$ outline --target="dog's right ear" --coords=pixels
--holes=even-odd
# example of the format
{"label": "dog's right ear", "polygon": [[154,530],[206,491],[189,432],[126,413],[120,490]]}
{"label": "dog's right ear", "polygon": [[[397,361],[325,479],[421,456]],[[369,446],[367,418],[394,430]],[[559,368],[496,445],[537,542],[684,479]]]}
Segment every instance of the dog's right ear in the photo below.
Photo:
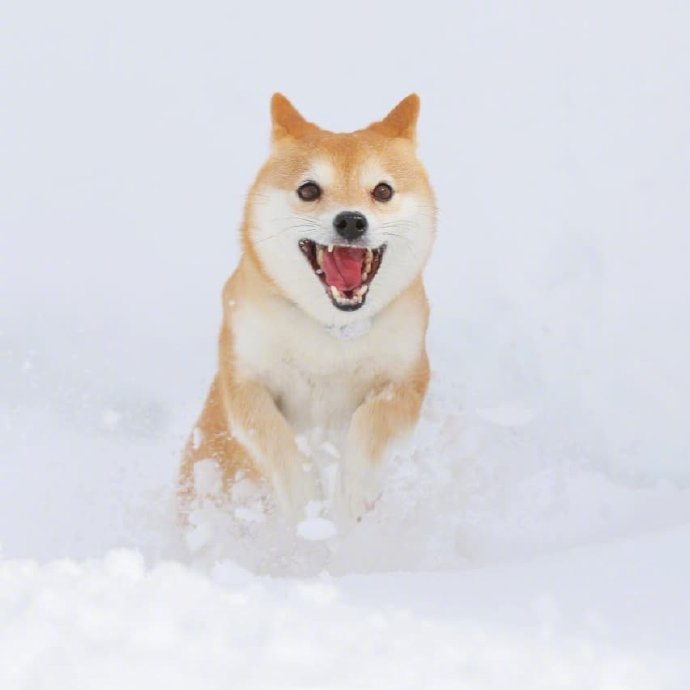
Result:
{"label": "dog's right ear", "polygon": [[286,97],[280,93],[276,93],[272,96],[271,103],[272,135],[272,141],[275,142],[287,137],[298,138],[314,127],[316,126],[306,121],[303,117]]}

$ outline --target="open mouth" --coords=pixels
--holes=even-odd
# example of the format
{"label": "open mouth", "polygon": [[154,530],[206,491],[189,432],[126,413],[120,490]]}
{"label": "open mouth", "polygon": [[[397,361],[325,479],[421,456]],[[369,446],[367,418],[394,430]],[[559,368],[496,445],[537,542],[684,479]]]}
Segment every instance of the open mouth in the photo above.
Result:
{"label": "open mouth", "polygon": [[374,249],[345,245],[321,245],[311,240],[301,239],[298,245],[309,262],[312,269],[324,286],[328,295],[335,307],[345,311],[353,311],[358,309],[365,303],[370,284],[378,272],[386,244]]}

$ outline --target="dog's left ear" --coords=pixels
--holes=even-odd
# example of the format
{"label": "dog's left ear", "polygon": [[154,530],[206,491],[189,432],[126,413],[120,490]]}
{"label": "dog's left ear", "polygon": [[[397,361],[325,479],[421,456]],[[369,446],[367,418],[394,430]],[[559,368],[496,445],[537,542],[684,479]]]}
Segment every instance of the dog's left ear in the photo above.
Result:
{"label": "dog's left ear", "polygon": [[291,137],[298,138],[310,130],[315,128],[315,125],[308,123],[287,98],[282,93],[276,93],[272,96],[271,103],[272,135],[272,141],[275,142],[286,137]]}
{"label": "dog's left ear", "polygon": [[416,128],[420,106],[420,100],[417,94],[414,93],[409,95],[397,104],[388,114],[383,120],[373,123],[369,128],[373,130],[390,137],[407,139],[414,142],[416,138]]}

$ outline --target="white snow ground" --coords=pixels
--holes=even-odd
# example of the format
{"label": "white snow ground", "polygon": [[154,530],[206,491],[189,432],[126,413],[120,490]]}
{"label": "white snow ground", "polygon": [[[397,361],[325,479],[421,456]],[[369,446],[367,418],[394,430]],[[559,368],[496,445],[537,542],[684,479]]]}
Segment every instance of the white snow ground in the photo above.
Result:
{"label": "white snow ground", "polygon": [[[690,52],[690,9],[682,3],[589,2],[416,4],[348,3],[336,11],[284,4],[14,3],[0,22],[0,161],[0,689],[173,688],[690,688],[690,433],[690,318]],[[417,434],[391,464],[385,495],[375,511],[352,533],[330,537],[310,522],[299,536],[258,514],[247,493],[237,513],[203,508],[194,531],[181,537],[172,519],[171,496],[178,457],[213,372],[220,288],[237,259],[236,233],[245,191],[266,150],[268,97],[274,89],[284,90],[309,117],[334,129],[354,128],[380,115],[412,89],[422,95],[421,150],[439,194],[439,237],[427,278],[433,313],[429,339],[435,379]]]}

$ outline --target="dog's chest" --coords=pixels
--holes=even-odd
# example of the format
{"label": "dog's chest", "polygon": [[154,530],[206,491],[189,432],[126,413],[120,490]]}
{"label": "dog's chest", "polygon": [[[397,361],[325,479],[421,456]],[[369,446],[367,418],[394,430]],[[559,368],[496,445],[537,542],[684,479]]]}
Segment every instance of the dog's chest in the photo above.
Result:
{"label": "dog's chest", "polygon": [[234,348],[238,376],[257,381],[268,388],[284,415],[297,431],[318,427],[332,429],[344,427],[357,407],[380,382],[398,378],[415,358],[413,343],[390,340],[397,335],[391,332],[391,324],[372,323],[367,332],[351,338],[342,338],[297,311],[278,309],[267,312],[246,308],[234,314],[232,321]]}

